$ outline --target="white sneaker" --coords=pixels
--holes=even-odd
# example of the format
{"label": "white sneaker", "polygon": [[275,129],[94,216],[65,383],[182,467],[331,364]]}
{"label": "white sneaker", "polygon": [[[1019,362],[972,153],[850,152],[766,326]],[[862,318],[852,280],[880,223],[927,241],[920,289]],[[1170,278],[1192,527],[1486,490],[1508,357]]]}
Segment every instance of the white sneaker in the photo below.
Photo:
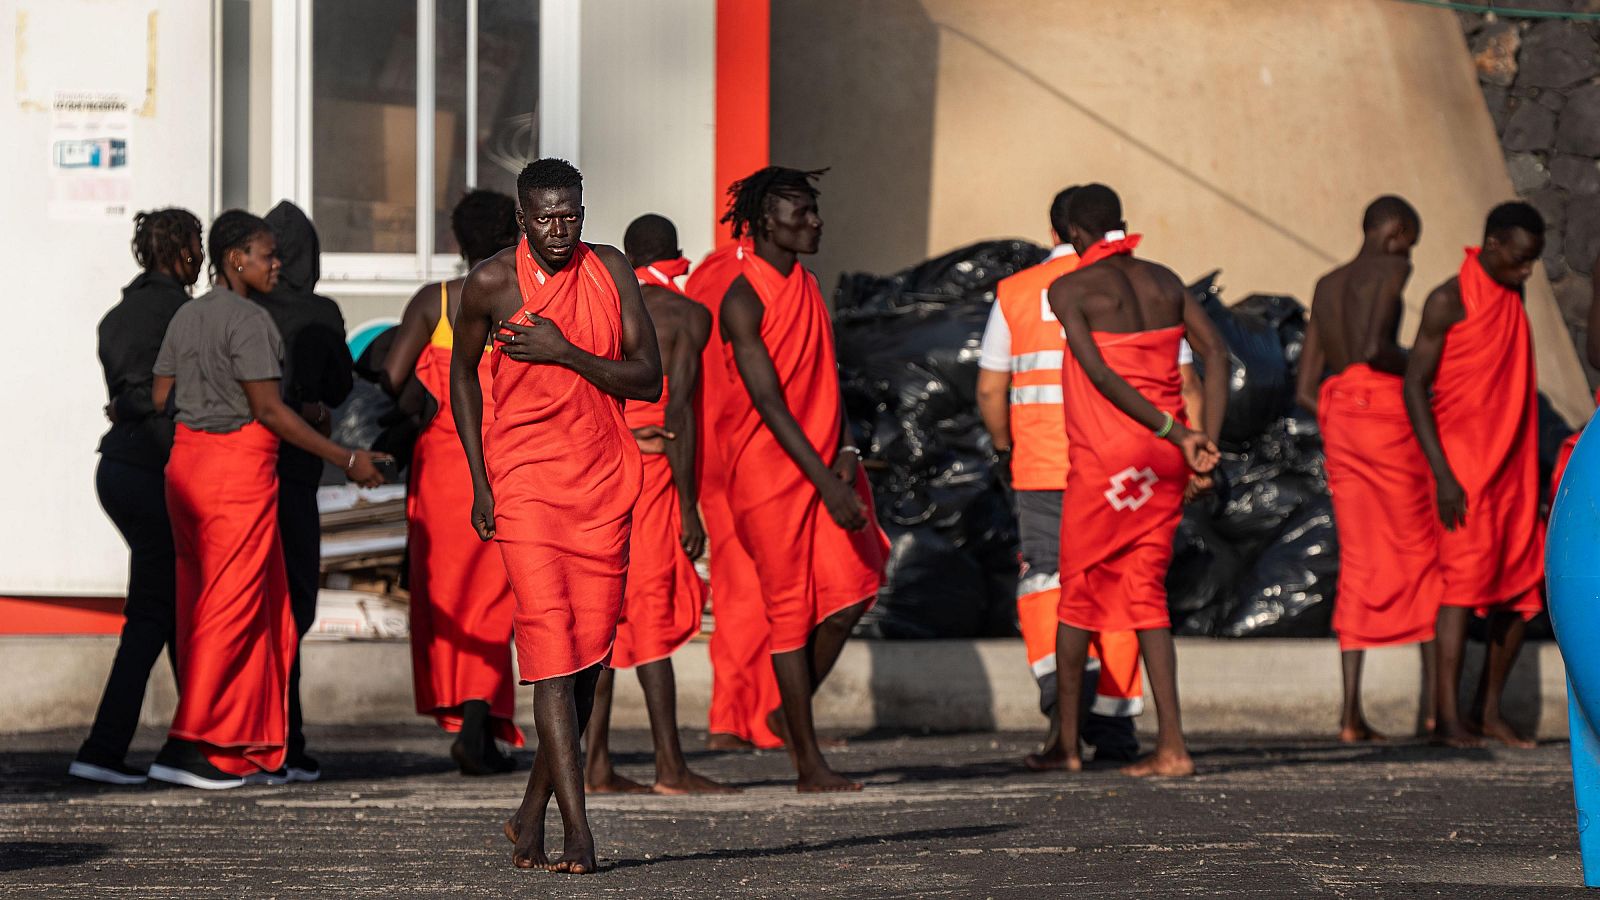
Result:
{"label": "white sneaker", "polygon": [[78,760],[74,760],[69,767],[68,775],[78,778],[104,784],[126,786],[145,784],[148,780],[146,774],[126,767],[114,768]]}
{"label": "white sneaker", "polygon": [[207,790],[222,790],[243,787],[246,783],[246,778],[223,773],[219,775],[203,774],[186,769],[157,763],[151,766],[148,773],[150,779],[172,784]]}

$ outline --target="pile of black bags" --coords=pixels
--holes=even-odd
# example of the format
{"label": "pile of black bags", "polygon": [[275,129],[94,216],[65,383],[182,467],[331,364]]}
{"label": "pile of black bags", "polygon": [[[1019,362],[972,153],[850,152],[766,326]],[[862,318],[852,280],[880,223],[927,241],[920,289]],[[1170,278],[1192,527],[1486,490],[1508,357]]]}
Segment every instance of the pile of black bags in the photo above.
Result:
{"label": "pile of black bags", "polygon": [[1045,258],[1046,250],[1025,241],[994,241],[969,246],[886,278],[858,274],[842,276],[836,296],[835,330],[846,410],[858,443],[865,448],[879,521],[892,543],[886,587],[860,631],[885,638],[944,638],[1015,635],[1016,626],[1017,533],[1010,497],[991,472],[992,446],[978,414],[975,393],[980,340],[998,281]]}
{"label": "pile of black bags", "polygon": [[[1190,287],[1229,347],[1228,402],[1222,434],[1221,491],[1187,507],[1175,541],[1175,553],[1167,584],[1174,631],[1179,634],[1231,637],[1313,637],[1328,634],[1338,567],[1337,544],[1320,437],[1315,420],[1295,405],[1294,386],[1307,322],[1304,308],[1291,297],[1254,295],[1231,307],[1224,305],[1213,273]],[[1201,378],[1213,377],[1200,367]]]}

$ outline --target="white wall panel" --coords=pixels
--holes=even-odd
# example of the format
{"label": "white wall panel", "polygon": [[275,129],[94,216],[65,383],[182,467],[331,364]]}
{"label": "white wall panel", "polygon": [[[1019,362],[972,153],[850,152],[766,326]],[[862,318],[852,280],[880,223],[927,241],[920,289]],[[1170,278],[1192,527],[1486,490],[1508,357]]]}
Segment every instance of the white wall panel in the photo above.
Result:
{"label": "white wall panel", "polygon": [[[180,205],[206,219],[212,202],[212,4],[206,0],[156,0],[154,90],[147,114],[134,116],[128,151],[132,177],[132,210],[121,221],[73,222],[52,220],[47,213],[50,112],[23,102],[24,93],[48,95],[51,66],[32,62],[49,58],[88,61],[145,40],[146,35],[90,26],[79,29],[70,46],[49,46],[28,38],[30,12],[36,24],[58,0],[0,0],[0,60],[0,169],[8,174],[0,185],[0,258],[6,273],[5,352],[0,354],[0,384],[7,386],[0,417],[0,594],[63,595],[120,595],[125,590],[127,549],[99,507],[93,488],[97,443],[106,425],[101,409],[107,398],[96,354],[96,324],[138,270],[130,252],[133,210]],[[82,3],[92,16],[94,5],[116,10],[115,0]],[[14,66],[20,38],[26,48]]]}
{"label": "white wall panel", "polygon": [[648,211],[665,215],[676,223],[685,253],[696,260],[710,248],[718,199],[713,183],[715,123],[715,0],[656,0],[647,4],[622,0],[585,0],[582,7],[581,100],[581,167],[585,174],[586,240],[621,245],[624,229],[633,218]]}

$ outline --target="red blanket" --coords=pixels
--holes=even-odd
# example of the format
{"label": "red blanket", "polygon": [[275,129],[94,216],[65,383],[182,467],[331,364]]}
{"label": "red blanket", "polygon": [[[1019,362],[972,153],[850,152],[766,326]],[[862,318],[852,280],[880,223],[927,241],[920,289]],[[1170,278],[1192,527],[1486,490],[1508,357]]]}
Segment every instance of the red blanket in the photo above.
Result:
{"label": "red blanket", "polygon": [[[718,422],[729,476],[727,496],[740,540],[755,561],[771,628],[770,653],[784,653],[804,648],[813,629],[830,615],[863,600],[873,600],[881,584],[889,543],[873,516],[871,492],[864,472],[859,471],[854,488],[868,509],[869,526],[855,533],[839,527],[822,508],[819,492],[763,424],[742,384],[725,395]],[[741,271],[765,306],[760,334],[777,373],[784,400],[813,447],[830,466],[836,458],[842,412],[831,322],[814,275],[798,264],[781,274],[754,253],[745,253]],[[730,344],[726,344],[726,367],[737,378]]]}
{"label": "red blanket", "polygon": [[[410,635],[417,712],[433,716],[446,731],[460,732],[462,703],[480,699],[489,702],[495,737],[516,746],[524,746],[524,735],[515,725],[511,641],[514,598],[498,548],[480,541],[468,517],[473,495],[470,471],[454,425],[449,388],[450,343],[432,342],[421,351],[416,368],[417,379],[438,400],[438,412],[416,441],[407,493]],[[478,370],[485,397],[484,422],[492,421],[491,380],[487,354]]]}
{"label": "red blanket", "polygon": [[750,252],[747,245],[728,244],[712,252],[696,267],[686,283],[686,294],[709,309],[713,318],[711,337],[702,358],[699,447],[701,511],[709,542],[711,602],[715,624],[709,647],[713,681],[709,713],[709,732],[734,735],[765,749],[777,749],[783,743],[767,726],[767,715],[782,704],[769,656],[769,629],[754,562],[739,541],[726,494],[726,467],[716,427],[723,398],[730,389],[743,390],[727,366],[719,326],[720,305],[728,288],[741,272],[740,252]]}
{"label": "red blanket", "polygon": [[[1062,593],[1058,619],[1066,625],[1092,631],[1140,630],[1169,627],[1165,585],[1174,534],[1180,519],[1182,495],[1190,474],[1180,450],[1119,410],[1097,390],[1071,353],[1063,364],[1063,389],[1069,448],[1070,474],[1064,496],[1061,560]],[[1181,325],[1157,330],[1121,334],[1097,333],[1093,336],[1107,365],[1162,411],[1179,417],[1183,410],[1177,356],[1184,329]]]}
{"label": "red blanket", "polygon": [[197,742],[211,763],[226,773],[244,775],[283,768],[286,750],[289,672],[299,646],[290,605],[277,517],[277,437],[254,421],[233,433],[213,434],[179,425],[166,471],[166,492],[177,556],[177,647],[179,698],[170,736]]}
{"label": "red blanket", "polygon": [[[699,632],[705,587],[681,544],[682,528],[680,500],[666,454],[643,454],[643,488],[634,509],[629,555],[630,565],[623,607],[612,664],[617,668],[629,668],[667,658]],[[623,411],[629,429],[665,425],[667,403],[672,384],[664,378],[662,396],[655,402],[628,401]],[[679,258],[634,270],[641,283],[676,291],[672,279],[686,272],[687,263]]]}
{"label": "red blanket", "polygon": [[1446,459],[1467,496],[1466,524],[1440,535],[1440,560],[1445,586],[1443,604],[1480,610],[1507,609],[1531,617],[1542,608],[1543,538],[1538,519],[1537,405],[1535,363],[1528,320],[1520,293],[1497,283],[1480,267],[1477,248],[1469,248],[1458,277],[1465,318],[1449,330],[1433,388],[1433,407]]}
{"label": "red blanket", "polygon": [[[518,363],[496,351],[493,361],[493,397],[495,416],[486,436],[485,459],[495,498],[496,535],[516,598],[515,637],[520,678],[527,683],[564,676],[610,661],[623,600],[632,510],[641,490],[641,461],[637,446],[623,419],[622,402],[564,366]],[[608,269],[585,244],[579,244],[567,265],[548,276],[533,259],[525,238],[517,248],[517,271],[524,312],[550,318],[576,347],[603,358],[620,359],[622,330],[619,293]]]}
{"label": "red blanket", "polygon": [[1445,584],[1438,564],[1438,522],[1429,467],[1417,442],[1404,403],[1401,377],[1375,371],[1362,363],[1325,380],[1321,388],[1318,413],[1338,534],[1340,566],[1333,623],[1343,651],[1432,640]]}

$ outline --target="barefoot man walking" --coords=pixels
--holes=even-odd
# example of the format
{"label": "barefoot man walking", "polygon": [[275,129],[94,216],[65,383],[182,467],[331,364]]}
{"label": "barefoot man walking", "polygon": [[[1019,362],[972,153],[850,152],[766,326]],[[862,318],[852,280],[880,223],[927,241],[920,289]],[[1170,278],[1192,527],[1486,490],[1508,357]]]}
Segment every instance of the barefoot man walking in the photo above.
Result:
{"label": "barefoot man walking", "polygon": [[[615,247],[582,243],[582,178],[565,160],[541,159],[529,164],[518,177],[520,243],[489,258],[469,274],[458,311],[451,369],[452,408],[475,486],[471,516],[481,540],[497,539],[516,598],[514,633],[520,678],[535,685],[535,721],[540,744],[522,805],[506,826],[515,866],[584,875],[596,870],[595,842],[587,822],[579,738],[591,713],[598,675],[610,662],[623,600],[632,512],[641,489],[641,455],[623,416],[623,400],[656,401],[664,381],[655,334],[630,264]],[[493,368],[494,418],[485,435],[478,364],[491,332],[497,345]],[[565,828],[562,857],[548,861],[543,842],[545,810],[554,793]]]}

